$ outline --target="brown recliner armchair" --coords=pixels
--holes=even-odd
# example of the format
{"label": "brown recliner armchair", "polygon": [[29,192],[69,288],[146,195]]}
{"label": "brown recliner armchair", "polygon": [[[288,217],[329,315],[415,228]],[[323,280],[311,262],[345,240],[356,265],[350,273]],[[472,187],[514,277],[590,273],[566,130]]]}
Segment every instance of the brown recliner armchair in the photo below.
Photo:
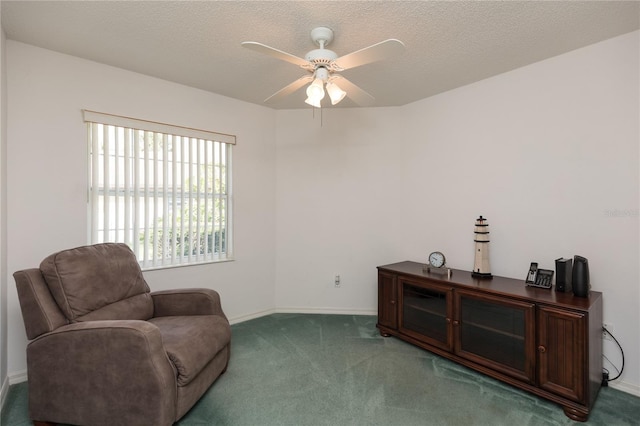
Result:
{"label": "brown recliner armchair", "polygon": [[95,425],[150,426],[170,425],[182,417],[228,366],[231,333],[229,323],[222,310],[218,293],[209,289],[184,289],[150,293],[134,254],[127,245],[106,243],[61,251],[46,258],[37,269],[28,269],[14,273],[29,344],[27,348],[29,415],[36,424],[49,422],[91,426]]}

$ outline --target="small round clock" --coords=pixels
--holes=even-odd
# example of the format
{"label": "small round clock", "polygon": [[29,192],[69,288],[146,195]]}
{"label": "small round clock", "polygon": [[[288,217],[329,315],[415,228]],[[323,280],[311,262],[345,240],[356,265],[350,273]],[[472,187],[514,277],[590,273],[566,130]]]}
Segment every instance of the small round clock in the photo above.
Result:
{"label": "small round clock", "polygon": [[430,254],[428,258],[430,266],[434,267],[435,268],[440,268],[444,267],[446,259],[443,253],[438,251],[435,251]]}

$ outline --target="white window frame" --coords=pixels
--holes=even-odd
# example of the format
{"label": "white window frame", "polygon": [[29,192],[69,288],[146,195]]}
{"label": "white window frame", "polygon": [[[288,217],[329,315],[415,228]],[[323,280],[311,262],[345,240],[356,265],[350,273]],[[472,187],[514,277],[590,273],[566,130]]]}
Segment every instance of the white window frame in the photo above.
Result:
{"label": "white window frame", "polygon": [[130,246],[144,270],[232,260],[233,247],[232,216],[232,148],[236,140],[236,136],[91,111],[83,110],[84,120],[87,124],[88,156],[88,226],[89,244],[108,242],[121,242]]}

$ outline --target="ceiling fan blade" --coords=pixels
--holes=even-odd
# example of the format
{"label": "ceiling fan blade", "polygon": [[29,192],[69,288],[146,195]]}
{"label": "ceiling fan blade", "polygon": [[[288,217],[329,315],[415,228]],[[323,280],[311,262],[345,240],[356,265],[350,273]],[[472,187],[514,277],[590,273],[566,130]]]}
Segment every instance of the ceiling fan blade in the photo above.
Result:
{"label": "ceiling fan blade", "polygon": [[377,61],[391,58],[403,52],[405,48],[404,43],[396,39],[389,39],[340,57],[333,61],[336,66],[344,70],[349,69]]}
{"label": "ceiling fan blade", "polygon": [[361,106],[371,106],[375,102],[375,98],[371,95],[344,77],[340,75],[335,75],[331,77],[330,81],[337,84],[340,88],[346,92],[348,97],[352,99],[355,103]]}
{"label": "ceiling fan blade", "polygon": [[273,103],[291,94],[306,84],[313,80],[313,75],[305,75],[286,86],[263,101],[266,103]]}
{"label": "ceiling fan blade", "polygon": [[249,41],[240,43],[242,46],[257,52],[271,56],[276,58],[282,60],[298,65],[302,67],[309,65],[309,61],[272,47],[256,42]]}

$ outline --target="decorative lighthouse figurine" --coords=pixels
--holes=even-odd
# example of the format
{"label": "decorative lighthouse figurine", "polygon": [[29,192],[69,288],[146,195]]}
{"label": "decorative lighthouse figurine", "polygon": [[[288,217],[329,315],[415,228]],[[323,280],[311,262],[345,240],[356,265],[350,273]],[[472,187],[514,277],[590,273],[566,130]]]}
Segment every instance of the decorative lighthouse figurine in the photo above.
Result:
{"label": "decorative lighthouse figurine", "polygon": [[489,252],[489,226],[485,219],[481,216],[476,220],[475,227],[475,239],[474,237],[475,245],[475,258],[472,276],[481,279],[491,279],[492,275],[490,271]]}

